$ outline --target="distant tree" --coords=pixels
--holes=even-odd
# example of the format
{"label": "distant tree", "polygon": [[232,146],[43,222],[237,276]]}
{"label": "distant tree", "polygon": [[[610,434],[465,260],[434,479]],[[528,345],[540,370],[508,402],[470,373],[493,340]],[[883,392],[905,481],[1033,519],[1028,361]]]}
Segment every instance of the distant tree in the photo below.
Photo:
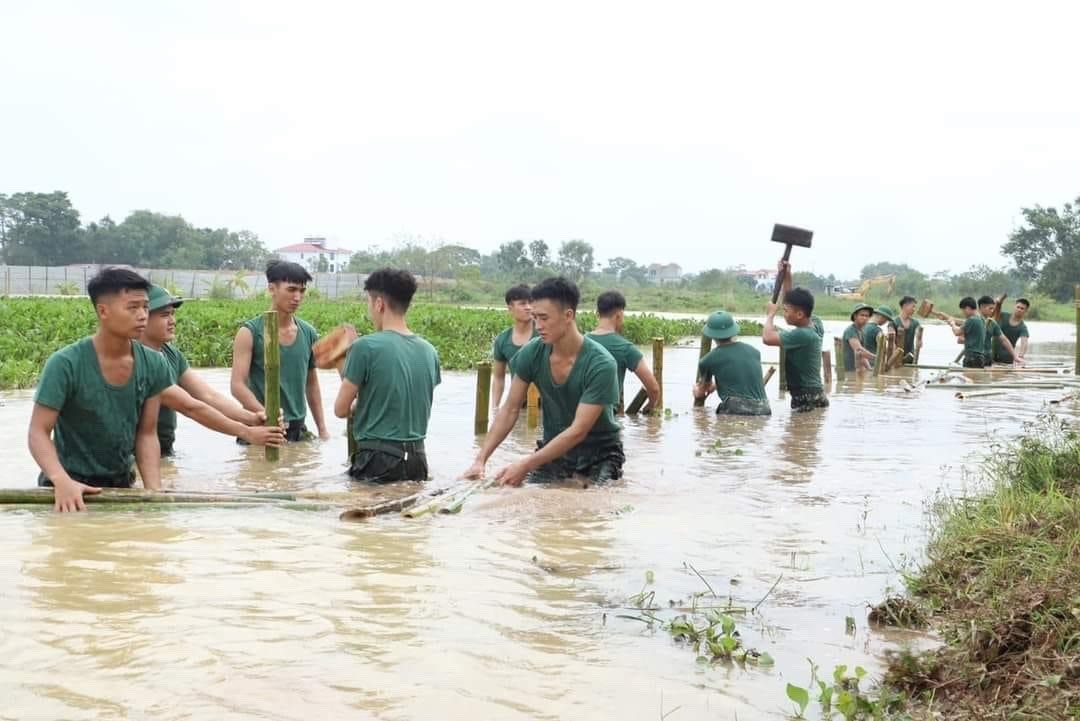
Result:
{"label": "distant tree", "polygon": [[22,192],[7,196],[0,196],[0,237],[3,243],[3,258],[6,263],[22,265],[61,265],[85,260],[86,250],[78,211],[72,206],[66,192],[57,191],[50,193]]}
{"label": "distant tree", "polygon": [[524,241],[516,240],[501,244],[495,255],[498,269],[508,275],[520,278],[528,274],[534,267],[533,262],[526,253],[526,247]]}
{"label": "distant tree", "polygon": [[560,246],[558,257],[558,269],[563,273],[576,280],[580,280],[589,276],[593,271],[595,264],[593,246],[580,238],[563,242]]}
{"label": "distant tree", "polygon": [[1002,253],[1012,258],[1022,279],[1036,282],[1039,290],[1061,301],[1067,301],[1073,297],[1073,285],[1080,277],[1080,197],[1073,203],[1065,203],[1061,213],[1053,207],[1022,208],[1024,225],[1014,230],[1002,248]]}
{"label": "distant tree", "polygon": [[537,268],[545,268],[551,265],[550,249],[546,241],[539,239],[529,242],[529,254],[533,264]]}

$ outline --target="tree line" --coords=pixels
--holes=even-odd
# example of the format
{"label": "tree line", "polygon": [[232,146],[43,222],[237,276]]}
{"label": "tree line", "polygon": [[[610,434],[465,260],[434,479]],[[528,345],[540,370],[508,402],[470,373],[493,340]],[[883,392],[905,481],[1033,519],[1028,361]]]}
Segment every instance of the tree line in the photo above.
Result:
{"label": "tree line", "polygon": [[[10,265],[53,265],[115,263],[146,267],[198,269],[258,269],[272,256],[253,231],[195,227],[181,216],[136,210],[118,223],[108,217],[83,225],[66,192],[23,192],[0,196],[0,259]],[[859,280],[892,274],[897,290],[916,296],[979,295],[989,292],[1008,292],[1011,297],[1035,292],[1066,302],[1073,298],[1073,284],[1080,280],[1080,198],[1062,208],[1036,206],[1021,209],[1023,223],[1010,234],[1000,250],[1015,263],[1010,269],[980,265],[955,273],[945,270],[928,274],[901,263],[877,262],[863,267]],[[640,287],[649,282],[649,267],[622,255],[607,260],[606,266],[597,262],[593,245],[582,239],[569,239],[555,246],[542,239],[506,241],[490,254],[459,244],[424,241],[412,236],[401,236],[387,250],[373,245],[353,253],[349,270],[364,273],[386,265],[404,267],[434,283],[436,279],[528,281],[558,272],[579,280]],[[738,270],[713,268],[677,279],[676,286],[709,291],[753,291],[756,282]],[[819,293],[842,283],[835,276],[796,272],[795,282]]]}

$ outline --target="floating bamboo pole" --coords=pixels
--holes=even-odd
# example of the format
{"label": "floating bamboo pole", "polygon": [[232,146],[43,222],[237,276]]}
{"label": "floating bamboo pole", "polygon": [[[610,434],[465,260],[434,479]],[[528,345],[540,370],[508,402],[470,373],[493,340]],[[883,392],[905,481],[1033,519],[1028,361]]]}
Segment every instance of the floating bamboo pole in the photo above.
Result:
{"label": "floating bamboo pole", "polygon": [[925,387],[931,388],[948,389],[956,390],[960,388],[985,389],[1029,389],[1033,390],[1062,389],[1066,387],[1066,384],[1057,382],[1051,383],[1031,382],[1033,383],[1011,383],[1007,382],[995,383],[983,383],[962,384],[952,384],[948,383],[936,384],[930,384]]}
{"label": "floating bamboo pole", "polygon": [[[710,352],[712,345],[712,341],[708,336],[702,335],[700,340],[699,351],[699,362]],[[705,402],[705,398],[695,398],[693,403],[694,407],[703,407]],[[701,379],[699,371],[695,368],[695,383],[700,383]]]}
{"label": "floating bamboo pole", "polygon": [[914,364],[918,367],[922,344],[923,332],[923,328],[921,324],[916,332],[914,348],[913,347],[914,357]]}
{"label": "floating bamboo pole", "polygon": [[492,363],[484,360],[477,365],[477,380],[474,423],[474,435],[481,435],[487,433],[489,421],[489,408],[491,389],[491,379]]}
{"label": "floating bamboo pole", "polygon": [[538,426],[539,418],[539,388],[534,384],[530,384],[527,393],[527,410],[526,419],[527,427],[534,428]]}
{"label": "floating bamboo pole", "polygon": [[844,356],[843,340],[840,337],[834,338],[834,346],[836,377],[837,381],[841,382],[845,380],[845,374],[846,370]]}
{"label": "floating bamboo pole", "polygon": [[653,358],[653,372],[659,387],[659,395],[654,410],[654,414],[662,415],[664,412],[664,396],[663,373],[663,338],[657,337],[652,338]]}
{"label": "floating bamboo pole", "polygon": [[827,350],[822,352],[822,365],[824,382],[827,384],[832,384],[832,371],[831,352]]}
{"label": "floating bamboo pole", "polygon": [[[265,311],[263,315],[263,349],[264,383],[264,404],[267,425],[275,425],[279,422],[280,406],[280,353],[278,319],[278,311]],[[279,451],[277,447],[266,445],[265,450],[265,459],[270,462],[277,462],[279,458]]]}
{"label": "floating bamboo pole", "polygon": [[873,374],[875,377],[879,376],[884,368],[886,360],[886,341],[884,333],[879,333],[877,337],[876,356],[873,370]]}

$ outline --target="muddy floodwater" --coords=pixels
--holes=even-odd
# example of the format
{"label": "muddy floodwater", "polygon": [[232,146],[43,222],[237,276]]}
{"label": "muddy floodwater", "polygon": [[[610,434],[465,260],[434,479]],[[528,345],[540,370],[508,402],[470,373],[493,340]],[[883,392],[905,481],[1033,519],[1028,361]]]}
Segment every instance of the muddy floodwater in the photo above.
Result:
{"label": "muddy floodwater", "polygon": [[[711,408],[692,409],[690,389],[698,352],[694,344],[666,350],[664,393],[672,417],[625,420],[626,478],[606,488],[496,490],[472,497],[460,515],[408,520],[395,515],[348,525],[333,511],[189,508],[58,515],[46,510],[5,510],[0,519],[0,719],[302,720],[325,719],[653,719],[678,707],[671,720],[784,718],[786,681],[806,682],[808,656],[828,671],[838,662],[880,672],[882,653],[898,639],[866,627],[865,604],[900,586],[900,570],[919,560],[926,535],[926,509],[938,494],[971,488],[975,464],[995,440],[1014,436],[1064,391],[1025,390],[961,401],[946,391],[903,392],[900,378],[852,379],[833,387],[829,410],[793,416],[771,381],[774,415],[767,419],[717,418]],[[165,482],[180,489],[346,489],[344,421],[332,420],[333,441],[289,446],[274,467],[253,450],[180,419],[176,459],[165,462]],[[773,669],[698,666],[691,651],[618,615],[652,570],[661,605],[705,589],[683,563],[692,563],[722,597],[753,607],[777,584],[755,614],[737,619],[743,642],[776,658]],[[448,484],[468,466],[477,445],[471,431],[475,379],[472,374],[447,372],[438,390],[427,443],[435,484]],[[24,443],[32,393],[0,392],[0,487],[30,487],[37,473]],[[1072,361],[1075,337],[1069,325],[1032,323],[1031,361]],[[935,324],[926,330],[923,363],[945,363],[958,353],[948,330]],[[537,431],[525,428],[524,417],[488,470],[533,447]],[[228,370],[201,370],[217,389],[227,391]],[[320,377],[328,409],[338,388],[336,374]],[[826,349],[846,324],[829,322]],[[1075,403],[1055,405],[1061,415],[1076,415]],[[853,635],[844,629],[849,615],[857,621]]]}

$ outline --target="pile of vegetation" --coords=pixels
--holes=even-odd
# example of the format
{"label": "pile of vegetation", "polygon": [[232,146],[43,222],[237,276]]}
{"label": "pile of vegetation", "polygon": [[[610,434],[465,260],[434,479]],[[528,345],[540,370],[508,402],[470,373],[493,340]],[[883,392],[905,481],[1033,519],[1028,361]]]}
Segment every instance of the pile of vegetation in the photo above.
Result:
{"label": "pile of vegetation", "polygon": [[1080,718],[1080,432],[1070,423],[1050,415],[1033,424],[1020,441],[995,449],[988,464],[990,487],[985,495],[949,501],[939,506],[926,565],[907,584],[914,599],[934,611],[933,622],[946,642],[941,648],[918,654],[905,652],[892,657],[885,684],[902,691],[933,718],[1070,719]]}
{"label": "pile of vegetation", "polygon": [[[94,331],[96,320],[92,305],[85,299],[37,298],[5,298],[0,301],[0,388],[32,387],[48,355],[58,349]],[[493,337],[509,325],[506,313],[500,310],[470,309],[421,304],[414,307],[409,314],[410,327],[435,344],[445,369],[464,369],[490,357]],[[192,365],[200,367],[224,367],[230,365],[233,338],[240,323],[267,310],[267,302],[263,297],[244,300],[212,300],[187,302],[178,312],[177,343]],[[307,299],[299,315],[324,333],[342,323],[353,323],[362,334],[373,331],[363,303]],[[659,336],[669,343],[688,336],[699,336],[702,321],[665,319],[652,315],[627,317],[625,334],[633,343],[644,344]],[[596,318],[592,313],[579,314],[579,326],[585,331],[595,328]],[[743,334],[760,334],[760,326],[755,323],[743,323]]]}

